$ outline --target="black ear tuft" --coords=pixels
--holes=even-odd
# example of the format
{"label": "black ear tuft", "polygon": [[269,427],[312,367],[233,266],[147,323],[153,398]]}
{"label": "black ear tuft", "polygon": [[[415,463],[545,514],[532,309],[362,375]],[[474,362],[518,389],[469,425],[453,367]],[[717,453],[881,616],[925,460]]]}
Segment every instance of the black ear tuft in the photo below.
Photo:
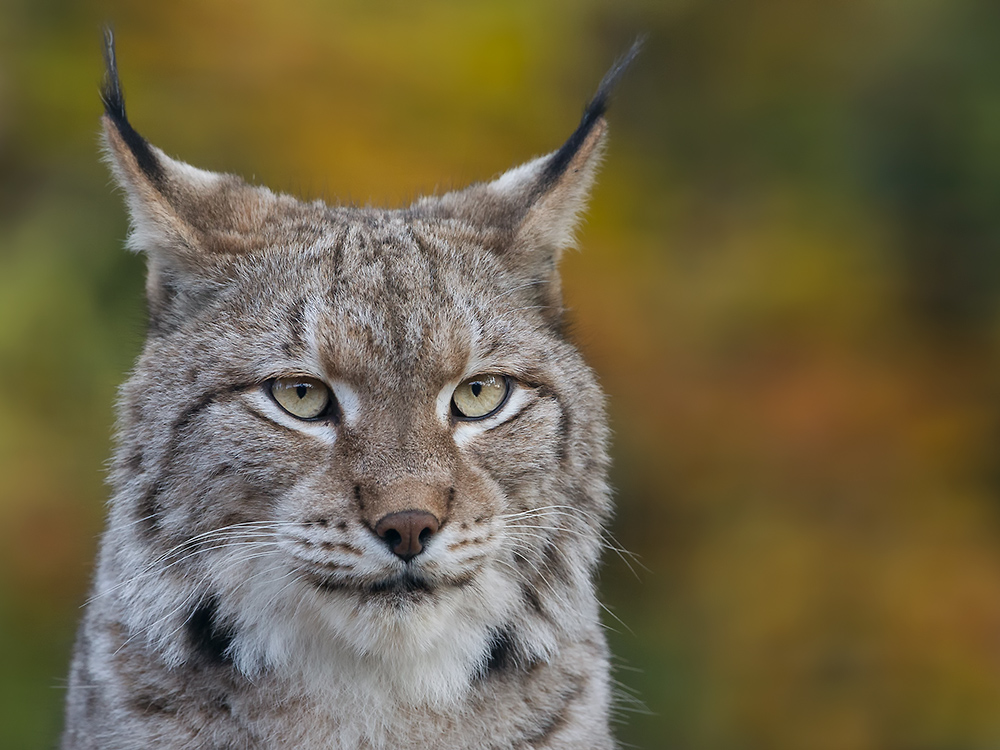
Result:
{"label": "black ear tuft", "polygon": [[124,97],[118,72],[113,31],[109,26],[104,29],[104,48],[105,74],[101,90],[101,98],[104,105],[106,116],[110,119],[118,133],[134,157],[140,169],[153,184],[159,186],[164,176],[162,167],[148,142],[134,130],[127,118]]}
{"label": "black ear tuft", "polygon": [[105,65],[105,76],[102,84],[101,97],[106,113],[116,124],[127,121],[123,94],[117,68],[114,37],[113,30],[109,27],[104,28],[104,42],[103,53]]}
{"label": "black ear tuft", "polygon": [[543,175],[536,190],[542,192],[561,176],[574,156],[586,140],[595,125],[606,113],[611,94],[624,73],[640,52],[644,40],[640,36],[623,56],[618,59],[602,80],[597,91],[586,107],[579,126],[565,143],[552,157],[546,167]]}

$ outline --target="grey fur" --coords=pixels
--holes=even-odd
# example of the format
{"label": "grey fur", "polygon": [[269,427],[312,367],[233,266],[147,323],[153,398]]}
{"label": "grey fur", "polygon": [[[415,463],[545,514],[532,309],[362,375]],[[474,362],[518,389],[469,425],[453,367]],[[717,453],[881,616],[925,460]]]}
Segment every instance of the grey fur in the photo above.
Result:
{"label": "grey fur", "polygon": [[[174,161],[128,126],[115,70],[113,106],[103,121],[109,163],[128,200],[133,224],[128,246],[147,255],[151,328],[145,348],[121,393],[109,519],[71,668],[63,748],[610,748],[608,655],[592,579],[610,512],[604,399],[592,373],[565,335],[557,266],[592,182],[606,135],[602,109],[589,124],[560,173],[553,175],[550,154],[494,180],[392,212],[308,204]],[[443,520],[424,552],[408,563],[394,556],[372,531],[380,516],[414,507]],[[308,375],[331,385],[340,410],[320,421],[303,421],[283,411],[267,392],[274,377]],[[483,373],[507,375],[515,389],[498,414],[480,422],[458,421],[449,409],[450,393],[464,378]]]}

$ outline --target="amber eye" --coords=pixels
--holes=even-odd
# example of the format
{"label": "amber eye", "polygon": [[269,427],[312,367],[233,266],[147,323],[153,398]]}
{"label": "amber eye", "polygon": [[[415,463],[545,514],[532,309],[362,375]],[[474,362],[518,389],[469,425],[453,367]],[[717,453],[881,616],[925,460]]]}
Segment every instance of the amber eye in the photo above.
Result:
{"label": "amber eye", "polygon": [[482,419],[489,416],[498,411],[505,401],[510,390],[510,381],[506,376],[490,374],[476,376],[468,379],[459,384],[452,395],[452,407],[454,415],[460,419],[471,420]]}
{"label": "amber eye", "polygon": [[322,382],[314,378],[303,376],[279,377],[270,382],[270,392],[276,402],[286,411],[290,414],[301,419],[316,419],[326,415],[330,408],[332,401],[332,396],[328,387]]}

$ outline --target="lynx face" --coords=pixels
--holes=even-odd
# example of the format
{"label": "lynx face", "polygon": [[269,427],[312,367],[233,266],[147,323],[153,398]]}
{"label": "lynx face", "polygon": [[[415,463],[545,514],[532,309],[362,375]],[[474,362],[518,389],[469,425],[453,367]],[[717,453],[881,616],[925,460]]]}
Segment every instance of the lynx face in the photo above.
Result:
{"label": "lynx face", "polygon": [[[556,581],[586,586],[600,546],[600,525],[608,512],[599,473],[604,465],[601,397],[590,373],[560,334],[536,277],[517,268],[488,246],[491,239],[452,220],[386,213],[352,225],[327,208],[303,207],[299,216],[282,216],[299,233],[299,221],[315,227],[309,245],[297,248],[290,263],[287,242],[216,258],[199,282],[207,288],[176,325],[157,326],[123,399],[139,433],[150,431],[149,421],[168,426],[165,434],[131,440],[115,476],[142,485],[139,502],[122,509],[131,532],[174,574],[198,585],[184,601],[213,603],[213,627],[229,641],[223,650],[248,673],[301,654],[316,659],[308,632],[354,651],[414,667],[399,683],[426,694],[431,676],[450,684],[485,668],[492,644],[509,619]],[[176,618],[135,625],[166,640],[191,613],[178,600]],[[524,660],[545,657],[549,638],[522,646]],[[156,569],[136,581],[135,596],[145,596]],[[456,675],[435,674],[453,662]]]}
{"label": "lynx face", "polygon": [[[145,141],[128,123],[109,36],[104,128],[108,160],[128,199],[133,223],[129,246],[147,255],[150,327],[146,346],[122,394],[110,516],[91,602],[74,661],[66,745],[87,734],[98,702],[137,737],[169,737],[185,719],[151,718],[148,706],[173,706],[170,717],[198,715],[223,701],[230,713],[207,723],[226,745],[307,746],[301,717],[272,713],[298,695],[324,717],[310,737],[323,746],[384,746],[389,728],[407,720],[387,707],[422,706],[443,712],[431,746],[479,747],[455,721],[460,714],[499,712],[476,731],[503,743],[543,744],[530,712],[564,712],[540,722],[547,735],[591,736],[607,747],[608,666],[592,580],[609,511],[604,400],[591,372],[566,337],[557,265],[590,187],[604,142],[606,97],[625,63],[609,73],[578,128],[562,148],[485,183],[389,212],[306,203],[175,161]],[[506,688],[515,708],[492,708]],[[423,732],[436,725],[424,714],[414,714]],[[272,688],[281,699],[252,701]],[[239,695],[255,707],[238,713]],[[137,707],[133,693],[155,696]]]}

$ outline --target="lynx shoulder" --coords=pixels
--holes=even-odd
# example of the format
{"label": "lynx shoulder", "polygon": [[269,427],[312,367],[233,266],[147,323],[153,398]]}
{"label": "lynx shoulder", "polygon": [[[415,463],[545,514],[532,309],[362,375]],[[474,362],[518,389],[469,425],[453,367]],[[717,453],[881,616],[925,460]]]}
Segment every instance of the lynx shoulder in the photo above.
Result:
{"label": "lynx shoulder", "polygon": [[103,129],[108,162],[127,199],[132,225],[127,246],[147,256],[148,337],[121,395],[109,517],[71,667],[63,748],[611,748],[609,660],[593,580],[610,512],[605,401],[592,373],[565,334],[558,264],[587,198],[605,141],[607,98],[634,49],[606,75],[579,126],[562,147],[488,182],[388,211],[308,203],[171,159],[135,131],[126,116],[111,34],[107,34]]}

